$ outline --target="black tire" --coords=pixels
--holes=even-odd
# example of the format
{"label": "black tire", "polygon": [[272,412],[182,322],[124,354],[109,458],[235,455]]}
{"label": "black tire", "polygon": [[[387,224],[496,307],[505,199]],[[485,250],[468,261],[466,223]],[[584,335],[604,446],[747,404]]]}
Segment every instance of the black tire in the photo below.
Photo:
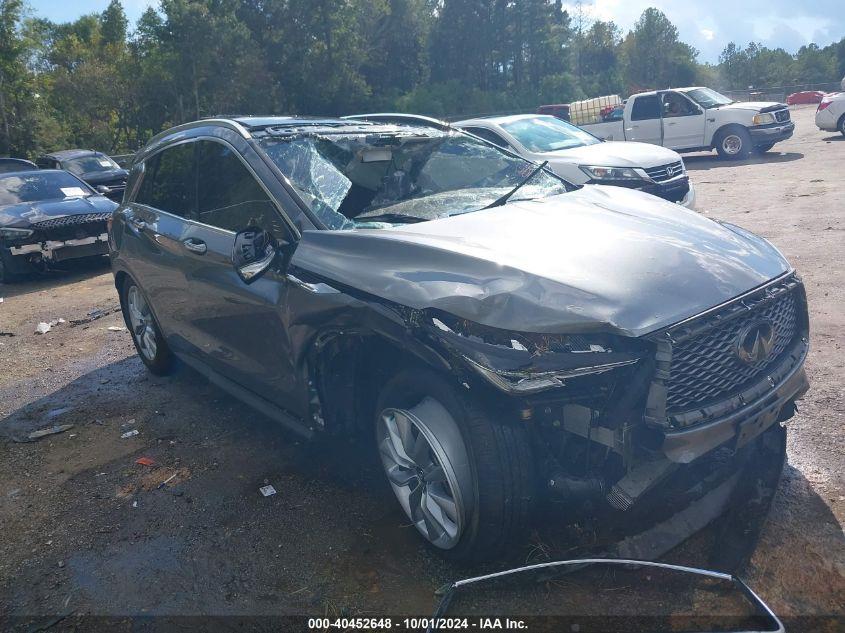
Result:
{"label": "black tire", "polygon": [[719,155],[722,159],[737,160],[745,159],[749,156],[752,146],[751,138],[749,133],[744,127],[738,126],[733,126],[719,131],[714,140],[714,144]]}
{"label": "black tire", "polygon": [[156,346],[155,354],[151,357],[142,350],[143,345],[140,341],[139,334],[135,331],[129,314],[128,299],[130,292],[134,286],[143,297],[143,292],[132,279],[127,277],[120,289],[120,302],[125,324],[130,333],[138,355],[150,372],[156,375],[168,375],[172,370],[174,358],[162,335],[160,327],[152,314],[148,315],[154,329],[154,338]]}
{"label": "black tire", "polygon": [[756,146],[756,150],[760,153],[765,153],[769,151],[774,147],[775,143],[769,143],[765,144]]}
{"label": "black tire", "polygon": [[18,275],[10,272],[9,268],[4,260],[6,248],[0,247],[1,251],[0,252],[0,284],[4,284],[11,283],[19,279]]}
{"label": "black tire", "polygon": [[377,401],[376,421],[385,409],[412,408],[428,397],[438,401],[449,412],[459,428],[468,454],[471,476],[470,488],[474,497],[457,544],[449,549],[436,549],[445,557],[458,561],[487,561],[499,557],[512,546],[524,541],[529,524],[536,488],[531,445],[526,429],[516,421],[508,422],[498,419],[494,413],[485,410],[471,395],[452,385],[430,369],[409,368],[400,372],[384,386]]}
{"label": "black tire", "polygon": [[845,137],[845,114],[843,114],[840,118],[837,125],[838,129],[843,136]]}

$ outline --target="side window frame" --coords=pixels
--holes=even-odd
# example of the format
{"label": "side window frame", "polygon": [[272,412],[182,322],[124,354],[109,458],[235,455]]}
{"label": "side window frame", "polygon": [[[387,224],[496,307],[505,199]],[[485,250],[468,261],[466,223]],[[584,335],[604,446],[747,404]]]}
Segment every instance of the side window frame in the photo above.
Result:
{"label": "side window frame", "polygon": [[[502,149],[514,151],[510,143],[495,131],[488,128],[477,126],[469,126],[463,129],[469,133],[497,146]],[[490,134],[499,139],[502,143],[499,143],[482,135],[477,133],[477,131],[481,131]]]}
{"label": "side window frame", "polygon": [[[662,103],[662,97],[656,93],[652,95],[646,95],[634,97],[634,103],[631,108],[631,121],[650,121],[662,119],[661,113]],[[635,117],[635,110],[638,103],[643,103],[647,99],[653,99],[656,105],[656,116],[642,117]]]}
{"label": "side window frame", "polygon": [[[137,200],[137,196],[140,192],[146,179],[156,174],[158,170],[152,171],[147,168],[147,162],[159,157],[164,152],[179,146],[189,144],[195,144],[196,138],[189,138],[187,139],[182,139],[177,142],[171,143],[159,148],[141,161],[141,173],[136,184],[134,185],[131,197],[127,197],[127,201],[133,204],[154,210],[159,213],[163,213],[169,216],[186,221],[195,221],[193,218],[176,214],[171,211],[165,210]],[[194,184],[195,188],[197,179],[196,168],[196,161],[194,157],[192,164]]]}
{"label": "side window frame", "polygon": [[690,112],[685,114],[675,115],[676,117],[697,116],[703,114],[703,109],[685,94],[675,91],[669,90],[671,91],[664,91],[660,93],[660,100],[659,104],[661,113],[661,118],[665,118],[663,114],[665,105],[664,98],[668,95],[672,95],[686,102],[690,107]]}

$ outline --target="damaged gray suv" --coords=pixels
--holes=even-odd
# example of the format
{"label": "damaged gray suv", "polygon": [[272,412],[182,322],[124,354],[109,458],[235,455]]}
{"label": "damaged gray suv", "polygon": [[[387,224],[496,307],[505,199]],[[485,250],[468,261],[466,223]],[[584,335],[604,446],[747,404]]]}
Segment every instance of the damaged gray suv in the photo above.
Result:
{"label": "damaged gray suv", "polygon": [[199,120],[162,133],[135,157],[123,203],[115,213],[109,234],[111,259],[125,319],[143,363],[156,374],[167,373],[175,356],[248,404],[303,436],[359,434],[375,442],[388,480],[402,508],[425,540],[454,558],[489,559],[523,536],[535,509],[555,501],[564,506],[582,504],[624,518],[649,497],[675,504],[663,489],[717,454],[726,465],[792,415],[808,385],[803,365],[809,343],[804,286],[783,256],[768,242],[736,226],[719,223],[642,192],[608,186],[574,186],[514,154],[459,131],[349,120],[279,117]]}

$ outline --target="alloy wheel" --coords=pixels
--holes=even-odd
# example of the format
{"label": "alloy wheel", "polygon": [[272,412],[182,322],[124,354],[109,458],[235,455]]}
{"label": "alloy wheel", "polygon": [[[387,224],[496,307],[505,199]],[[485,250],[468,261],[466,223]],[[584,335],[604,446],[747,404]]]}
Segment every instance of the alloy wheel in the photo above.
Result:
{"label": "alloy wheel", "polygon": [[449,550],[459,542],[463,529],[467,510],[463,493],[468,482],[459,482],[457,472],[466,471],[459,466],[469,463],[464,444],[459,441],[442,441],[433,433],[433,428],[452,428],[457,431],[457,425],[445,407],[432,398],[426,398],[411,409],[387,408],[378,418],[377,435],[382,463],[391,486],[404,511],[419,532],[436,547]]}
{"label": "alloy wheel", "polygon": [[722,147],[726,154],[735,155],[739,153],[742,149],[742,140],[737,134],[730,134],[725,137],[722,142]]}
{"label": "alloy wheel", "polygon": [[127,306],[132,334],[140,351],[146,359],[152,361],[155,357],[157,352],[156,333],[154,322],[148,305],[142,294],[136,285],[132,285],[129,289],[127,295]]}

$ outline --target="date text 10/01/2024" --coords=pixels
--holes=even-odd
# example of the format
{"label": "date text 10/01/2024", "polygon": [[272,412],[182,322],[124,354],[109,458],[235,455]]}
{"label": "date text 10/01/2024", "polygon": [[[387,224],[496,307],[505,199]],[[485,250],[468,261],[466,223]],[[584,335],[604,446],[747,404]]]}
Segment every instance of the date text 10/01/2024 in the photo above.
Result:
{"label": "date text 10/01/2024", "polygon": [[395,620],[391,618],[309,618],[308,623],[309,630],[328,630],[333,629],[348,630],[352,629],[365,630],[387,630],[391,629],[413,631],[442,630],[524,630],[528,627],[523,620],[518,619],[492,617],[470,618],[404,618]]}

